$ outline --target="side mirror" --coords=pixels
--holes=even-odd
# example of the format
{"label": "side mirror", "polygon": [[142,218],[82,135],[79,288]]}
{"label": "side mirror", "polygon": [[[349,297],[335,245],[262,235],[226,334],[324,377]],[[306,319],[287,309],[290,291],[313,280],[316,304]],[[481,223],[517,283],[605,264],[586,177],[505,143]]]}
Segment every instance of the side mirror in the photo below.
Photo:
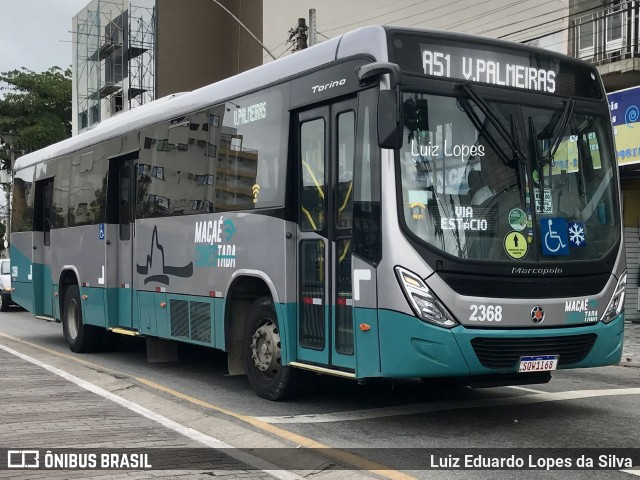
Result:
{"label": "side mirror", "polygon": [[394,90],[384,90],[379,92],[377,111],[377,125],[378,143],[381,148],[394,149],[398,149],[402,147],[403,141],[404,123],[403,118],[403,108],[401,108],[400,95],[399,89]]}
{"label": "side mirror", "polygon": [[397,64],[386,62],[374,62],[358,68],[357,74],[361,84],[364,84],[373,80],[377,81],[380,75],[389,74],[390,78],[390,90],[383,90],[379,92],[377,114],[377,123],[378,143],[381,148],[396,149],[401,148],[403,140],[403,130],[404,126],[403,115],[403,109],[399,85],[402,78],[400,69]]}

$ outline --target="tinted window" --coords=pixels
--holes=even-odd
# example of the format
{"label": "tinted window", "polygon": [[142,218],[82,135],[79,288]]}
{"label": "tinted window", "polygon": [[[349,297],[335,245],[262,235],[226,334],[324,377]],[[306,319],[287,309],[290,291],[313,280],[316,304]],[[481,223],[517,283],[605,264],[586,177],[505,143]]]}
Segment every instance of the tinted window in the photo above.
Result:
{"label": "tinted window", "polygon": [[137,218],[207,213],[222,211],[282,206],[284,202],[288,125],[287,106],[282,103],[283,94],[278,89],[241,98],[146,129],[143,133],[143,147],[137,167]]}
{"label": "tinted window", "polygon": [[64,228],[69,226],[68,221],[70,180],[71,162],[70,157],[55,160],[55,182],[53,194],[53,228]]}
{"label": "tinted window", "polygon": [[33,227],[33,190],[32,190],[34,171],[34,166],[15,172],[14,177],[12,209],[12,232],[16,232],[31,231]]}
{"label": "tinted window", "polygon": [[92,150],[74,154],[71,160],[71,175],[68,218],[70,226],[89,225],[104,222],[105,216],[105,189],[106,185],[105,178],[105,166],[106,158],[102,146],[97,145]]}

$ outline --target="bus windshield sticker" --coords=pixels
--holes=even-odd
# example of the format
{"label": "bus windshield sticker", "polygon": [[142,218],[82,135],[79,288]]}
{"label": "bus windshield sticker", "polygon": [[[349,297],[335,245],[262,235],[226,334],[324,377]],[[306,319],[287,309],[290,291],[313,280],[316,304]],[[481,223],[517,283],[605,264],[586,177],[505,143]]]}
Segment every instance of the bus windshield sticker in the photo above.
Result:
{"label": "bus windshield sticker", "polygon": [[425,212],[426,208],[425,204],[417,202],[416,202],[408,204],[411,212],[411,215],[414,220],[424,220],[425,216]]}
{"label": "bus windshield sticker", "polygon": [[515,231],[511,231],[505,236],[504,241],[504,248],[506,253],[512,258],[518,260],[523,258],[526,254],[528,250],[528,243],[523,234],[519,232]]}
{"label": "bus windshield sticker", "polygon": [[196,257],[195,266],[198,267],[210,268],[214,267],[223,268],[236,268],[236,245],[230,243],[236,232],[236,227],[234,223],[231,219],[226,219],[222,216],[215,220],[195,222],[195,231],[194,240],[196,251]]}
{"label": "bus windshield sticker", "polygon": [[586,245],[586,241],[585,228],[584,223],[575,222],[571,222],[569,229],[569,242],[571,247],[583,247]]}
{"label": "bus windshield sticker", "polygon": [[517,231],[521,231],[525,229],[527,225],[527,217],[525,213],[522,209],[518,208],[513,208],[509,213],[509,219],[508,217],[509,224],[513,230]]}
{"label": "bus windshield sticker", "polygon": [[[543,201],[541,201],[539,188],[534,188],[535,203],[536,213],[547,214],[553,214],[553,204],[552,199],[551,188],[544,187],[544,196]],[[528,194],[528,188],[527,191],[527,200],[529,199]]]}
{"label": "bus windshield sticker", "polygon": [[540,220],[540,233],[542,237],[542,251],[543,255],[568,255],[569,251],[568,228],[566,220],[563,218],[554,217],[556,218],[544,218]]}
{"label": "bus windshield sticker", "polygon": [[407,206],[408,206],[410,213],[411,217],[415,220],[424,220],[425,218],[426,206],[429,201],[429,192],[422,190],[408,190],[408,198],[409,202]]}

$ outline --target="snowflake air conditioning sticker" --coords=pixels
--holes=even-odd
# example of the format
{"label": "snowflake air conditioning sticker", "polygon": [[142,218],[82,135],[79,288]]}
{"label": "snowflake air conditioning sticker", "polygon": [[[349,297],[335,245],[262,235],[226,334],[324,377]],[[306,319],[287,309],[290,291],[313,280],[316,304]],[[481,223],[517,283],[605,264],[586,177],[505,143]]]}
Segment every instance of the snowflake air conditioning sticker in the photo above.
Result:
{"label": "snowflake air conditioning sticker", "polygon": [[585,247],[586,243],[584,223],[572,222],[569,226],[569,243],[571,247]]}

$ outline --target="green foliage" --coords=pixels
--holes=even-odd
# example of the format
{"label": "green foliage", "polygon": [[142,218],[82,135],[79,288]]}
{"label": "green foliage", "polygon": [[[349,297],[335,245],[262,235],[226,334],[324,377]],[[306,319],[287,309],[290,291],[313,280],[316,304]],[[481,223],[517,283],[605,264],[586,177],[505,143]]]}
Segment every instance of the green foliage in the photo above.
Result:
{"label": "green foliage", "polygon": [[[58,67],[53,67],[46,71],[39,73],[24,69],[0,73],[0,132],[14,132],[13,148],[26,153],[39,149],[69,137],[71,133],[72,85],[70,69],[63,70]],[[5,144],[5,150],[0,157],[3,161],[3,168],[5,168],[9,155],[6,149],[9,145]]]}

